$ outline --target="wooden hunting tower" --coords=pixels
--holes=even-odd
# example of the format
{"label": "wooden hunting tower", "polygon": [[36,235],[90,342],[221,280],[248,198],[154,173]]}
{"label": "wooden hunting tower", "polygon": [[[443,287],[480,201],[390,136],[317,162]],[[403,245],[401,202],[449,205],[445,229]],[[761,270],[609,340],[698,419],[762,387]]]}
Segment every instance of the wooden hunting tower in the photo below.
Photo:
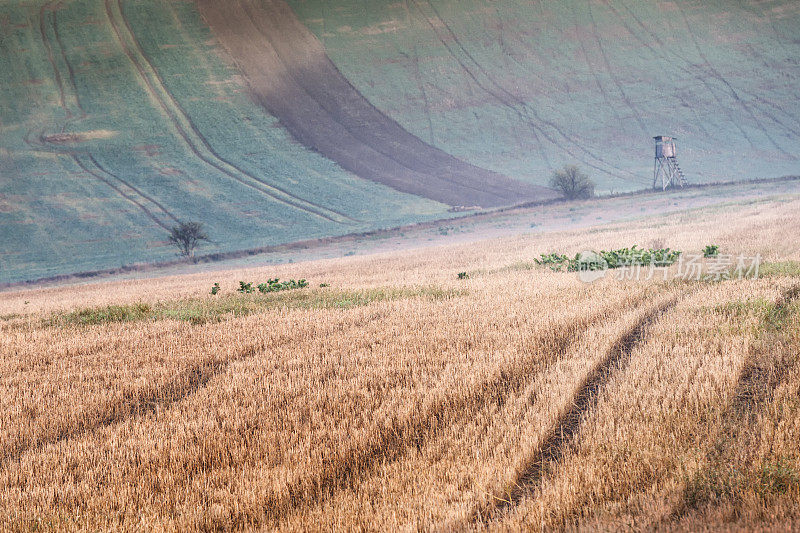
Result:
{"label": "wooden hunting tower", "polygon": [[660,184],[663,191],[670,187],[683,187],[686,183],[684,174],[677,161],[676,138],[665,136],[654,136],[655,144],[655,153],[654,178],[653,187],[656,188]]}

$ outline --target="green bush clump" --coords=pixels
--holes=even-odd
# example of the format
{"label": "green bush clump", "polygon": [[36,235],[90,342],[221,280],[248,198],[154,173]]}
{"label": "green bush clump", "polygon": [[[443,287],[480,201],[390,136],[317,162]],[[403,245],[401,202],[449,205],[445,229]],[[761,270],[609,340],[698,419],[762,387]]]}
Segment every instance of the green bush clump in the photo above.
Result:
{"label": "green bush clump", "polygon": [[469,279],[469,276],[467,272],[461,272],[457,274],[459,280],[462,280]]}
{"label": "green bush clump", "polygon": [[211,294],[213,295],[217,295],[220,292],[221,288],[219,283],[215,283],[212,288],[211,290]]}
{"label": "green bush clump", "polygon": [[255,288],[252,286],[252,282],[248,282],[240,281],[239,284],[240,286],[238,290],[237,288],[237,292],[249,294],[254,292]]}
{"label": "green bush clump", "polygon": [[[253,293],[257,290],[262,294],[278,292],[289,290],[300,289],[308,287],[309,283],[304,278],[297,281],[293,279],[281,282],[278,277],[254,286],[254,282],[248,282],[240,281],[237,291],[244,294],[249,294]],[[212,294],[216,294],[213,289],[212,287]]]}
{"label": "green bush clump", "polygon": [[602,251],[598,253],[608,264],[610,268],[618,268],[624,266],[647,265],[653,265],[659,267],[669,266],[675,263],[681,254],[681,251],[673,251],[668,248],[660,249],[642,249],[634,245],[633,247],[609,251]]}
{"label": "green bush clump", "polygon": [[300,279],[299,281],[291,280],[282,282],[277,278],[273,279],[269,279],[267,283],[262,283],[257,286],[258,290],[263,294],[303,288],[308,287],[308,282],[304,279]]}
{"label": "green bush clump", "polygon": [[682,252],[670,248],[656,249],[644,249],[635,245],[630,248],[625,248],[607,251],[578,253],[572,258],[564,254],[553,253],[541,255],[539,259],[534,259],[536,264],[549,267],[555,271],[567,271],[571,272],[591,270],[613,269],[640,265],[645,266],[665,267],[675,264]]}
{"label": "green bush clump", "polygon": [[719,256],[719,246],[714,244],[706,245],[703,252],[704,258],[713,258]]}

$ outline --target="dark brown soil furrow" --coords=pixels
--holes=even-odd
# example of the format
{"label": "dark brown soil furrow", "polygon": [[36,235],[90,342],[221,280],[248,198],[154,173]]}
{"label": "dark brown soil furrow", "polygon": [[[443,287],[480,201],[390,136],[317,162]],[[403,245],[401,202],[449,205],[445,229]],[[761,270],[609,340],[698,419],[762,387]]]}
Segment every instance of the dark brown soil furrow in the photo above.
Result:
{"label": "dark brown soil furrow", "polygon": [[[376,127],[385,116],[370,104],[365,110],[361,104],[363,98],[332,63],[328,66],[335,71],[324,77],[328,86],[320,87],[318,78],[319,74],[313,70],[294,66],[303,61],[295,46],[286,46],[283,39],[276,39],[275,35],[283,31],[280,26],[266,24],[275,20],[281,20],[281,14],[271,12],[259,15],[257,11],[264,9],[264,5],[254,6],[246,0],[241,4],[257,29],[277,53],[282,65],[293,81],[326,113],[359,142],[370,147],[374,152],[393,161],[405,169],[420,176],[432,176],[436,180],[444,182],[442,186],[459,186],[470,190],[474,193],[489,193],[500,199],[504,198],[502,192],[495,191],[492,183],[482,186],[459,182],[447,173],[440,173],[434,161],[418,157],[421,146],[412,146],[409,141],[422,145],[422,141],[412,136],[395,123],[396,127],[391,132],[384,127]],[[331,91],[337,93],[338,98],[332,99],[327,95]],[[401,144],[402,137],[409,137]],[[387,150],[386,146],[392,146],[393,150]],[[347,83],[336,83],[343,80]]]}
{"label": "dark brown soil furrow", "polygon": [[486,207],[515,204],[526,199],[552,198],[556,194],[548,189],[522,183],[463,162],[425,143],[405,130],[396,122],[377,109],[356,90],[328,58],[321,44],[297,19],[287,4],[281,0],[265,0],[257,2],[241,0],[223,5],[211,0],[196,0],[200,12],[247,79],[255,98],[302,143],[326,156],[357,175],[392,187],[398,190],[454,205],[480,205]]}
{"label": "dark brown soil furrow", "polygon": [[531,493],[542,478],[546,464],[559,461],[579,430],[582,419],[594,406],[598,394],[616,370],[626,363],[633,351],[645,338],[646,331],[653,322],[677,304],[678,298],[671,298],[643,316],[634,327],[618,340],[602,361],[597,364],[578,389],[569,407],[561,416],[521,474],[512,484],[514,488],[501,498],[495,498],[491,506],[476,510],[471,518],[473,523],[485,523],[492,520],[496,514],[516,504],[525,496]]}
{"label": "dark brown soil furrow", "polygon": [[159,72],[152,63],[139,42],[124,12],[123,0],[117,0],[118,7],[124,24],[139,54],[151,69],[170,101],[185,120],[204,148],[217,160],[234,169],[239,173],[265,186],[278,191],[292,200],[283,200],[297,203],[290,203],[295,208],[307,210],[309,205],[313,212],[334,222],[341,222],[325,214],[329,213],[351,222],[359,222],[359,221],[339,211],[299,197],[280,186],[262,179],[238,166],[215,150],[197,127],[191,118],[181,105],[168,90]]}
{"label": "dark brown soil furrow", "polygon": [[[127,20],[122,21],[135,46],[140,48],[133,51],[126,43],[120,25],[114,15],[110,0],[105,1],[106,14],[116,39],[128,59],[134,66],[151,97],[155,99],[192,153],[200,160],[229,177],[276,201],[306,212],[311,215],[323,218],[331,222],[340,223],[335,216],[345,216],[332,212],[328,214],[324,211],[330,211],[293,196],[270,184],[246,172],[220,157],[210,146],[189,118],[167,90],[155,69],[148,63],[168,98],[169,102],[165,101],[148,76],[145,68],[137,56],[137,51],[146,63],[148,59],[143,53],[137,40],[127,24]],[[204,155],[192,140],[190,133],[182,126],[181,118],[191,127],[191,133],[197,137],[203,148],[208,151],[210,157]],[[290,197],[285,198],[268,190],[275,189]],[[118,0],[117,7],[123,14],[121,0]],[[257,183],[252,183],[241,176],[248,178]],[[176,112],[181,113],[181,117],[177,117]],[[236,170],[231,171],[225,165]]]}

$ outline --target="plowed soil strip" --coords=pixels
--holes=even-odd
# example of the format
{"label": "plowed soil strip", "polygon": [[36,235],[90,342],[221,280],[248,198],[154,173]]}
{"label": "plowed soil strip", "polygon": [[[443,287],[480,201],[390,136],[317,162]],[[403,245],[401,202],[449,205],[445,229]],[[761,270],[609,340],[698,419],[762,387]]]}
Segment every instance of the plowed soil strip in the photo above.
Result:
{"label": "plowed soil strip", "polygon": [[225,175],[279,202],[318,217],[337,223],[344,223],[350,220],[347,216],[327,208],[322,207],[292,195],[286,191],[251,174],[234,165],[222,157],[212,148],[168,90],[160,76],[144,53],[125,17],[121,1],[106,0],[105,5],[107,17],[114,35],[123,51],[135,68],[147,91],[171,121],[176,130],[196,157]]}
{"label": "plowed soil strip", "polygon": [[200,12],[247,79],[255,98],[301,142],[359,176],[406,192],[452,205],[479,205],[486,207],[515,204],[527,200],[555,197],[552,190],[519,182],[461,161],[415,137],[375,107],[355,89],[328,58],[321,43],[297,19],[289,6],[282,0],[216,2],[212,0],[196,0]]}

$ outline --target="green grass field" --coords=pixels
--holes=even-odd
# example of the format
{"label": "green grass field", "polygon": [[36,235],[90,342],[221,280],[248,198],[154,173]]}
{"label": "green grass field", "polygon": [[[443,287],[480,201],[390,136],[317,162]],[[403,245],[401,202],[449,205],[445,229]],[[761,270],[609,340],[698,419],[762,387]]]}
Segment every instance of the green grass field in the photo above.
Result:
{"label": "green grass field", "polygon": [[[123,2],[123,11],[95,0],[77,0],[69,2],[3,2],[0,7],[3,30],[0,70],[9,74],[0,79],[0,226],[3,236],[0,252],[0,283],[172,257],[175,252],[165,244],[166,230],[177,219],[204,220],[214,242],[207,250],[232,250],[354,232],[446,216],[447,206],[398,192],[347,173],[328,160],[304,148],[249,99],[241,78],[208,41],[212,38],[190,2]],[[66,143],[47,142],[61,132],[84,133],[88,139]]]}
{"label": "green grass field", "polygon": [[[250,97],[245,80],[224,53],[190,1],[124,0],[0,0],[0,237],[0,283],[172,258],[175,252],[165,242],[167,230],[177,220],[202,220],[214,241],[204,251],[227,251],[350,233],[449,216],[446,205],[403,193],[354,175],[299,143]],[[568,1],[533,4],[519,0],[412,0],[375,2],[290,0],[294,12],[323,43],[336,66],[369,101],[422,140],[472,164],[536,184],[546,184],[552,169],[573,162],[591,172],[600,193],[629,191],[650,185],[653,134],[678,135],[681,164],[692,182],[781,176],[800,172],[797,155],[800,109],[795,91],[800,75],[800,4],[786,0],[755,3],[699,2]]]}
{"label": "green grass field", "polygon": [[796,173],[800,108],[796,96],[800,51],[800,3],[789,1],[751,2],[698,1],[568,0],[557,2],[450,0],[375,0],[367,8],[358,0],[288,0],[303,21],[322,40],[336,65],[370,100],[419,137],[474,164],[542,184],[553,169],[573,162],[591,171],[602,191],[625,191],[652,183],[652,135],[678,135],[681,165],[694,182],[757,178]]}

